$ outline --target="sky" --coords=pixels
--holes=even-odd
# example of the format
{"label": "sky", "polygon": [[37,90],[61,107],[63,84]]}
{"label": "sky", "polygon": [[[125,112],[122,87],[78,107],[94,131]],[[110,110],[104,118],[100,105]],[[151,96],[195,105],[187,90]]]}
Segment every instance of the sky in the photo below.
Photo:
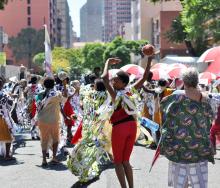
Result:
{"label": "sky", "polygon": [[77,32],[77,36],[80,36],[80,8],[85,4],[87,0],[68,0],[70,10],[70,14],[72,18],[73,24],[73,30]]}

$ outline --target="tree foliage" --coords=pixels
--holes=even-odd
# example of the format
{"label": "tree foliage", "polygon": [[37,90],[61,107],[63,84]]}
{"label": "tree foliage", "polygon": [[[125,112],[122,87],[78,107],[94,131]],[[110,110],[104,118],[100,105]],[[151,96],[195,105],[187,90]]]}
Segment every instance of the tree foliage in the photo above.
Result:
{"label": "tree foliage", "polygon": [[32,59],[34,55],[44,50],[44,30],[40,30],[38,31],[32,28],[27,28],[21,30],[16,37],[13,37],[9,38],[9,46],[12,50],[14,56],[17,61],[24,59],[28,59],[28,58]]}
{"label": "tree foliage", "polygon": [[[183,11],[181,12],[180,16],[173,21],[171,28],[166,35],[170,41],[180,43],[185,42],[188,49],[191,53],[199,56],[203,52],[214,44],[220,41],[220,4],[220,0],[210,0],[206,1],[200,0],[180,0],[183,7]],[[158,2],[162,2],[159,0],[149,0],[154,3]]]}
{"label": "tree foliage", "polygon": [[[110,43],[104,44],[98,43],[94,43],[86,44],[83,49],[67,49],[59,47],[53,49],[52,55],[53,57],[53,61],[52,68],[54,72],[58,72],[62,70],[69,72],[71,79],[79,79],[81,74],[86,73],[90,70],[91,71],[96,67],[103,68],[105,60],[111,57],[119,57],[123,62],[119,65],[120,67],[131,62],[130,58],[130,54],[133,53],[136,55],[140,55],[141,47],[148,42],[146,41],[126,41],[119,37],[118,37]],[[34,64],[38,66],[43,68],[44,57],[45,59],[44,53],[39,53],[34,56],[33,60]]]}
{"label": "tree foliage", "polygon": [[126,41],[121,38],[122,37],[117,37],[110,43],[109,43],[104,53],[104,60],[105,60],[111,57],[117,57],[121,59],[122,61],[122,62],[119,66],[115,65],[115,68],[117,68],[124,65],[131,63],[131,59],[130,57],[131,53],[134,53],[136,55],[141,55],[141,49],[143,45],[148,43],[148,41],[140,40],[142,41]]}
{"label": "tree foliage", "polygon": [[90,44],[86,44],[82,51],[83,59],[83,64],[84,68],[86,68],[92,70],[96,67],[102,67],[103,65],[103,60],[104,62],[103,55],[104,51],[105,53],[106,47],[107,45],[99,43],[92,43]]}

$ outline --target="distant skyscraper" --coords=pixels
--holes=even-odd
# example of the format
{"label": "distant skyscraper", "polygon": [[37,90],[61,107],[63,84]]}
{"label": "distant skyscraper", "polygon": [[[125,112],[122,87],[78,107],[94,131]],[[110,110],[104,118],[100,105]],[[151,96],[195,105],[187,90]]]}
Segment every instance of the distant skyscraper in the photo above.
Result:
{"label": "distant skyscraper", "polygon": [[115,37],[115,36],[119,35],[120,31],[119,30],[122,24],[129,23],[131,22],[131,0],[104,0],[104,40],[105,42],[113,40]]}
{"label": "distant skyscraper", "polygon": [[69,14],[69,6],[67,0],[57,0],[57,21],[58,27],[57,27],[59,32],[58,33],[58,42],[57,40],[58,45],[63,47],[68,48],[72,47],[73,38],[72,40],[73,34],[73,29],[72,31],[73,26],[71,18]]}
{"label": "distant skyscraper", "polygon": [[80,40],[83,42],[89,42],[98,41],[102,41],[103,25],[103,0],[87,0],[87,3],[81,8],[80,13]]}

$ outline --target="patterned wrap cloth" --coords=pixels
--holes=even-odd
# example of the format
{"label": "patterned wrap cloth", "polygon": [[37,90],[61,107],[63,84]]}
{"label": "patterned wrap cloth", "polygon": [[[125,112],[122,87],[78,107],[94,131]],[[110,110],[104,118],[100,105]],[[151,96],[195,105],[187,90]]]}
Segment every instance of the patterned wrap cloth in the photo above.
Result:
{"label": "patterned wrap cloth", "polygon": [[181,94],[174,94],[167,97],[161,102],[161,108],[163,115],[163,125],[161,130],[162,134],[160,142],[160,149],[162,154],[171,161],[184,164],[195,163],[207,160],[214,163],[214,155],[212,146],[209,137],[210,129],[212,121],[214,117],[211,105],[205,102],[199,102],[192,100]]}
{"label": "patterned wrap cloth", "polygon": [[133,91],[132,96],[128,91],[130,90],[120,91],[117,94],[116,101],[114,105],[111,104],[111,99],[106,92],[98,92],[91,90],[90,86],[82,86],[80,93],[83,100],[83,122],[82,141],[73,148],[72,154],[68,161],[68,167],[73,174],[78,177],[80,182],[86,182],[100,175],[101,171],[100,164],[102,164],[109,160],[108,155],[106,155],[106,152],[111,153],[111,131],[112,127],[109,123],[109,119],[120,101],[122,101],[122,105],[126,110],[127,113],[132,115],[137,114],[138,110],[137,109],[138,104],[134,102],[137,100],[138,93]]}

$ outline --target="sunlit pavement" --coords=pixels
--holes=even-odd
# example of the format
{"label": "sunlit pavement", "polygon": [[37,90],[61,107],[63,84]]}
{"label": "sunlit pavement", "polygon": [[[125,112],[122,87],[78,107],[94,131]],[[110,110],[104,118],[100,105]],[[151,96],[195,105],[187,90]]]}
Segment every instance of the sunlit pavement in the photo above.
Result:
{"label": "sunlit pavement", "polygon": [[[18,159],[16,162],[4,162],[0,159],[0,187],[3,188],[59,188],[80,187],[77,181],[78,179],[67,169],[66,164],[65,158],[62,158],[63,162],[57,166],[49,165],[49,167],[45,169],[40,167],[42,158],[41,157],[40,141],[26,141],[26,147],[18,148],[14,156]],[[150,165],[155,151],[146,148],[141,146],[135,146],[132,156],[131,161],[133,167],[134,173],[135,188],[167,188],[168,166],[168,161],[164,157],[160,157],[156,163],[151,173],[149,173]],[[97,188],[118,188],[120,187],[118,182],[113,168],[110,168],[102,172],[99,179],[92,183],[82,187]],[[220,181],[219,177],[220,171],[220,160],[216,160],[216,165],[209,164],[209,188],[220,188]],[[218,151],[217,158],[220,158],[220,151]]]}

